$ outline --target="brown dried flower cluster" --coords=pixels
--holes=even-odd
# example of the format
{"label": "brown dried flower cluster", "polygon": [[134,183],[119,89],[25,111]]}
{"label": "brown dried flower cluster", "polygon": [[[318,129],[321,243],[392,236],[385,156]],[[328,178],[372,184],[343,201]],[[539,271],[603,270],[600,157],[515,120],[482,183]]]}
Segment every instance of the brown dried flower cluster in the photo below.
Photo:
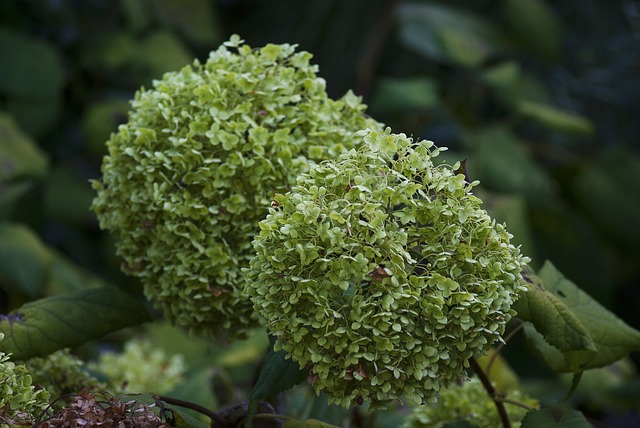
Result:
{"label": "brown dried flower cluster", "polygon": [[134,400],[123,402],[119,399],[105,393],[103,396],[99,396],[84,389],[75,399],[70,406],[62,409],[50,418],[36,425],[39,428],[65,428],[98,427],[139,428],[167,428],[166,423],[156,414],[151,410],[155,405],[142,405]]}

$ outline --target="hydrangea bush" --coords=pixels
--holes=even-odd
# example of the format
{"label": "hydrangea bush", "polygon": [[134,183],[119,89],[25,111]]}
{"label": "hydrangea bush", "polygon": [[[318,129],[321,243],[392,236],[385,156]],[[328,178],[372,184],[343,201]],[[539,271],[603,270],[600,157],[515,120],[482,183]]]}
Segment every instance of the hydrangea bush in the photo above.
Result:
{"label": "hydrangea bush", "polygon": [[483,355],[501,336],[512,315],[511,304],[526,287],[520,272],[528,261],[510,242],[511,235],[488,215],[472,191],[477,182],[468,183],[458,164],[435,166],[433,160],[440,151],[427,141],[414,142],[403,134],[365,130],[352,138],[364,141],[360,148],[314,166],[300,177],[289,193],[276,195],[268,217],[259,224],[260,232],[253,242],[256,253],[247,272],[247,292],[271,333],[278,338],[274,348],[283,350],[302,367],[308,368],[314,389],[327,393],[331,402],[347,406],[370,399],[375,403],[403,397],[420,404],[433,400],[439,390],[464,377],[469,358]]}
{"label": "hydrangea bush", "polygon": [[[25,365],[13,363],[10,359],[10,355],[0,351],[0,427],[5,428],[23,426],[31,426],[35,418],[48,406],[50,395],[48,391],[42,388],[36,387],[30,374]],[[0,333],[0,341],[4,338],[4,334]]]}
{"label": "hydrangea bush", "polygon": [[299,173],[307,171],[314,162],[330,158],[354,146],[353,132],[363,128],[381,126],[364,115],[365,106],[351,91],[336,101],[327,96],[324,79],[317,76],[318,67],[309,62],[312,55],[307,52],[296,52],[294,44],[268,45],[254,50],[235,36],[211,54],[204,64],[196,62],[153,82],[153,89],[139,91],[133,100],[128,122],[120,126],[107,143],[108,151],[102,166],[103,178],[93,183],[97,193],[93,206],[102,227],[118,234],[117,251],[122,258],[124,271],[142,279],[146,296],[160,305],[169,320],[198,334],[218,336],[244,337],[257,321],[249,300],[242,292],[241,268],[252,258],[251,239],[258,232],[257,223],[266,215],[269,202],[275,193],[288,191]]}
{"label": "hydrangea bush", "polygon": [[[493,400],[487,393],[479,379],[474,376],[467,381],[453,385],[441,391],[437,403],[423,406],[415,407],[404,423],[403,428],[443,428],[460,420],[466,421],[477,427],[498,427],[502,425]],[[528,410],[523,405],[532,408],[539,408],[538,401],[517,390],[509,391],[508,398],[522,405],[507,405],[506,409],[512,428],[518,428]]]}

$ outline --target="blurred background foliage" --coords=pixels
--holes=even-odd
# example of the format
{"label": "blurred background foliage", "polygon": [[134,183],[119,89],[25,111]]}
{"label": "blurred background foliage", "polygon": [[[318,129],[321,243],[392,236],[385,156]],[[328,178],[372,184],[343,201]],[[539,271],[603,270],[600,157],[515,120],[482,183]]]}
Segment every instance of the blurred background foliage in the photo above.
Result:
{"label": "blurred background foliage", "polygon": [[[111,237],[100,231],[89,207],[93,194],[88,180],[98,177],[106,139],[127,117],[128,103],[137,88],[206,54],[235,32],[253,46],[289,42],[313,53],[333,98],[352,88],[370,105],[369,113],[394,129],[450,148],[446,160],[466,159],[470,178],[482,180],[481,195],[489,211],[508,226],[537,268],[548,258],[574,282],[637,329],[640,325],[640,83],[640,2],[628,0],[479,0],[475,1],[291,0],[33,0],[0,2],[0,313],[5,313],[29,300],[108,281],[135,292],[139,285],[121,274]],[[186,353],[192,375],[176,394],[210,405],[234,401],[241,392],[237,385],[248,384],[267,340],[261,334],[246,342],[223,348],[178,337],[170,326],[154,325],[145,332],[168,351]],[[637,361],[592,374],[598,393],[585,388],[573,398],[592,415],[602,414],[614,425],[633,416],[612,416],[640,404],[640,383],[636,374]],[[508,360],[524,378],[536,377],[530,385],[543,399],[566,392],[562,379],[550,380],[526,352],[511,352]],[[108,338],[116,347],[131,331]],[[323,405],[312,402],[308,417]],[[96,351],[89,347],[79,351],[90,355]]]}

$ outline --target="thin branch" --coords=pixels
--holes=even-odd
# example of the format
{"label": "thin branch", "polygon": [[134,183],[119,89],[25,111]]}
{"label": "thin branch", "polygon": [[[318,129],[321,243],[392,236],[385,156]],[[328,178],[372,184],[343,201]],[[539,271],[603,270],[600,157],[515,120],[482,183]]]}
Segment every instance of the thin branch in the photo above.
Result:
{"label": "thin branch", "polygon": [[485,389],[494,402],[498,412],[503,428],[512,428],[503,402],[497,399],[497,394],[493,386],[485,373],[479,365],[477,361],[473,357],[468,360],[471,366],[482,383]]}
{"label": "thin branch", "polygon": [[518,325],[511,330],[504,338],[504,342],[501,342],[494,350],[487,364],[486,368],[486,372],[487,376],[489,376],[493,365],[499,354],[509,340],[523,328],[524,324],[521,320]]}
{"label": "thin branch", "polygon": [[203,406],[190,402],[174,398],[158,395],[153,396],[158,400],[163,401],[170,404],[176,405],[182,407],[191,409],[205,415],[211,419],[212,423],[212,428],[215,427],[214,423],[218,425],[222,428],[228,426],[227,421],[222,418],[217,414],[209,409]]}
{"label": "thin branch", "polygon": [[536,410],[536,408],[528,405],[519,401],[506,398],[498,398],[500,397],[494,399],[497,401],[499,401],[503,403],[514,405],[520,407],[529,411]]}
{"label": "thin branch", "polygon": [[277,419],[292,420],[296,419],[293,417],[284,415],[268,413],[258,413],[254,415],[254,419]]}

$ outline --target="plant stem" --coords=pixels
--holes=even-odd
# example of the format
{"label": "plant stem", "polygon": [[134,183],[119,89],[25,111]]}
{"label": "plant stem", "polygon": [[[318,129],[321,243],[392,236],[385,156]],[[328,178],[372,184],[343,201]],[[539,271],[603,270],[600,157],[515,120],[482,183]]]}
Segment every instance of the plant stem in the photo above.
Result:
{"label": "plant stem", "polygon": [[498,400],[496,396],[496,392],[487,376],[480,366],[476,360],[473,357],[469,359],[469,362],[474,371],[482,383],[485,389],[494,402],[498,412],[501,421],[504,428],[511,428],[511,425],[504,404],[503,400]]}
{"label": "plant stem", "polygon": [[520,402],[515,400],[513,400],[506,398],[496,398],[496,400],[505,403],[517,406],[525,409],[529,411],[537,410],[536,409],[536,408]]}
{"label": "plant stem", "polygon": [[209,409],[198,404],[174,398],[159,395],[155,395],[155,399],[171,404],[186,408],[188,408],[203,414],[210,418],[212,422],[211,427],[219,426],[221,428],[227,427],[228,423],[222,418],[214,412]]}
{"label": "plant stem", "polygon": [[524,324],[521,320],[518,325],[513,328],[504,338],[504,342],[501,342],[494,350],[487,364],[486,368],[486,372],[487,376],[489,376],[493,365],[498,356],[500,352],[504,347],[507,342],[518,332],[524,327]]}

